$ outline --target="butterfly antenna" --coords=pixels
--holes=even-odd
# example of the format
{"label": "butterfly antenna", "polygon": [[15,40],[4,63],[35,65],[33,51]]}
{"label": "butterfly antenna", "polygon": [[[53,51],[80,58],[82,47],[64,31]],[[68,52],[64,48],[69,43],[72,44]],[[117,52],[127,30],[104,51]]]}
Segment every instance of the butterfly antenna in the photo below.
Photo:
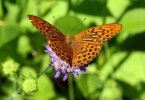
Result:
{"label": "butterfly antenna", "polygon": [[[64,28],[59,22],[58,20],[57,22],[59,26],[60,27],[64,29]],[[55,16],[52,17],[56,20]]]}
{"label": "butterfly antenna", "polygon": [[75,26],[70,32],[71,34],[72,30],[73,32],[75,28],[76,28],[83,23],[86,19],[85,17],[84,20]]}

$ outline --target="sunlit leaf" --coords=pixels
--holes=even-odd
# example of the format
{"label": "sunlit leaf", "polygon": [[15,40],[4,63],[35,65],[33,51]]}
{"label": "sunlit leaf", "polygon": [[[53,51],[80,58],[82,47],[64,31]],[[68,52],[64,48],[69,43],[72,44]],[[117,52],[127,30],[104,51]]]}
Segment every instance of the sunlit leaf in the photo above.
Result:
{"label": "sunlit leaf", "polygon": [[68,10],[68,6],[67,2],[63,0],[60,0],[56,2],[54,6],[53,6],[49,12],[50,13],[46,13],[45,17],[43,18],[47,20],[48,18],[49,20],[49,21],[51,24],[56,20],[52,17],[55,16],[57,20],[59,17],[65,16]]}
{"label": "sunlit leaf", "polygon": [[0,30],[0,47],[14,39],[19,35],[20,30],[18,24],[14,23],[5,23],[5,24]]}
{"label": "sunlit leaf", "polygon": [[114,79],[115,78],[118,80],[124,81],[125,82],[131,85],[131,86],[135,86],[139,81],[141,81],[145,82],[145,76],[144,78],[145,74],[145,66],[144,68],[145,64],[145,52],[132,52],[128,58],[120,65],[120,67],[114,75]]}
{"label": "sunlit leaf", "polygon": [[49,0],[48,1],[44,0],[41,1],[43,2],[40,2],[40,7],[39,5],[40,9],[40,14],[43,15],[47,14],[51,9],[54,5],[55,6],[56,1],[54,0],[49,1]]}
{"label": "sunlit leaf", "polygon": [[26,57],[29,52],[31,52],[32,49],[29,38],[27,36],[23,35],[24,36],[19,37],[18,44],[18,48],[17,49],[20,54],[25,57]]}
{"label": "sunlit leaf", "polygon": [[127,11],[123,17],[121,19],[119,23],[123,25],[123,30],[120,32],[123,33],[118,36],[118,41],[121,42],[122,42],[126,39],[127,39],[128,36],[132,36],[136,34],[138,34],[144,31],[145,31],[145,14],[142,14],[145,12],[145,8],[138,8],[131,10]]}
{"label": "sunlit leaf", "polygon": [[116,82],[112,80],[108,80],[105,84],[105,85],[100,98],[102,100],[121,100],[122,96],[121,88],[118,87]]}
{"label": "sunlit leaf", "polygon": [[31,75],[34,77],[38,76],[37,75],[36,71],[32,68],[29,66],[22,66],[20,70],[21,75],[23,75],[27,77],[29,77]]}
{"label": "sunlit leaf", "polygon": [[54,87],[52,81],[49,79],[51,78],[49,78],[45,75],[41,76],[38,80],[38,92],[36,92],[34,98],[36,99],[34,100],[38,100],[42,99],[42,96],[44,100],[48,100],[55,97],[56,94],[55,93]]}
{"label": "sunlit leaf", "polygon": [[86,75],[87,74],[81,74],[76,80],[79,90],[83,93],[83,95],[88,97],[92,99],[94,99],[98,98],[99,95],[99,91],[96,91],[100,88],[101,88],[102,83],[101,82],[98,76],[99,75],[94,74],[90,74]]}
{"label": "sunlit leaf", "polygon": [[100,77],[102,81],[105,81],[114,70],[115,69],[121,66],[119,65],[124,62],[123,61],[126,59],[127,55],[127,52],[119,52],[121,53],[117,53],[111,56],[111,58],[110,56],[108,60],[100,71]]}
{"label": "sunlit leaf", "polygon": [[126,9],[130,4],[130,0],[108,0],[107,6],[110,11],[111,12],[113,16],[118,17],[122,16],[121,15]]}

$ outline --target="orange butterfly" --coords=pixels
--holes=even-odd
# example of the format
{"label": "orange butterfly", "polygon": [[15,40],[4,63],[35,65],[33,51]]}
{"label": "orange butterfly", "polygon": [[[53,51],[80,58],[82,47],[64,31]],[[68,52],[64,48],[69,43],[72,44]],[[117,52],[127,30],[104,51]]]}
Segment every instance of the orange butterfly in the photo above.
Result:
{"label": "orange butterfly", "polygon": [[106,41],[111,38],[115,35],[122,29],[122,25],[120,24],[107,24],[99,26],[94,27],[86,30],[80,33],[73,37],[70,33],[65,36],[57,29],[49,23],[42,19],[32,15],[28,15],[29,18],[34,26],[48,39],[48,44],[51,49],[55,52],[57,56],[61,58],[62,61],[66,61],[72,68],[72,66],[75,67],[82,66],[89,63],[91,61],[98,55],[101,49],[102,44]]}

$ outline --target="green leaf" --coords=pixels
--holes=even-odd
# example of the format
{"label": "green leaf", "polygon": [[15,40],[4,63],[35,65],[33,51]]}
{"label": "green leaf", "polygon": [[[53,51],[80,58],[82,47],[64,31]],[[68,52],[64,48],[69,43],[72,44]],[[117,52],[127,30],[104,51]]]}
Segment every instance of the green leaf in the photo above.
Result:
{"label": "green leaf", "polygon": [[19,11],[19,7],[17,5],[10,3],[7,1],[6,0],[5,4],[8,11],[7,16],[5,18],[5,22],[11,23],[12,22],[16,23],[16,22],[18,18]]}
{"label": "green leaf", "polygon": [[145,14],[142,14],[145,12],[145,8],[138,8],[131,10],[127,11],[120,21],[119,23],[123,25],[122,33],[117,37],[119,38],[117,38],[119,42],[122,42],[129,36],[141,33],[141,32],[145,31]]}
{"label": "green leaf", "polygon": [[122,63],[126,57],[127,56],[127,52],[121,52],[117,53],[111,56],[111,58],[110,56],[108,60],[100,71],[100,75],[99,73],[100,77],[100,79],[103,81],[107,80],[107,78],[108,78],[111,73],[112,75],[112,71],[113,72],[115,68],[120,67],[120,63]]}
{"label": "green leaf", "polygon": [[28,0],[27,5],[24,12],[23,11],[22,15],[24,18],[28,16],[29,15],[38,15],[38,5],[36,1],[37,0]]}
{"label": "green leaf", "polygon": [[50,99],[55,97],[56,96],[53,84],[51,80],[50,81],[50,77],[49,79],[46,75],[41,76],[38,80],[38,91],[39,92],[35,93],[34,98],[34,100],[42,100],[40,99],[45,100],[50,100]]}
{"label": "green leaf", "polygon": [[[46,55],[43,55],[42,59],[41,63],[42,61],[41,66],[40,72],[41,71],[42,71],[47,67],[49,66],[50,62],[51,59],[49,54],[44,54]],[[47,70],[50,71],[52,69]]]}
{"label": "green leaf", "polygon": [[121,88],[118,87],[116,82],[112,80],[108,80],[105,84],[105,85],[100,98],[102,100],[121,100],[122,96],[122,93]]}
{"label": "green leaf", "polygon": [[145,92],[143,92],[140,96],[140,100],[145,100]]}
{"label": "green leaf", "polygon": [[87,74],[80,73],[82,74],[78,75],[80,76],[76,78],[76,82],[79,89],[83,94],[83,95],[88,96],[88,92],[87,79]]}
{"label": "green leaf", "polygon": [[28,37],[24,35],[20,36],[22,37],[19,37],[18,41],[18,45],[17,49],[20,54],[25,57],[26,57],[28,53],[32,51],[32,47],[30,43],[30,41]]}
{"label": "green leaf", "polygon": [[31,75],[34,77],[38,76],[37,75],[36,71],[31,67],[29,66],[22,66],[22,68],[20,70],[20,74],[25,75],[23,76],[29,77]]}
{"label": "green leaf", "polygon": [[[38,30],[36,29],[28,18],[28,15],[27,15],[23,18],[22,18],[19,24],[21,31],[20,29],[21,33],[27,34],[26,33],[28,33],[28,34],[38,32]],[[29,33],[28,32],[29,29]]]}
{"label": "green leaf", "polygon": [[130,4],[130,0],[108,0],[107,5],[108,9],[109,9],[113,16],[118,17],[122,16],[121,15],[126,9]]}
{"label": "green leaf", "polygon": [[2,0],[0,0],[0,20],[3,16],[3,11],[2,4]]}
{"label": "green leaf", "polygon": [[0,47],[1,47],[8,42],[9,42],[14,39],[19,35],[20,30],[18,24],[14,23],[5,23],[5,24],[0,30]]}
{"label": "green leaf", "polygon": [[65,97],[59,97],[55,100],[67,100],[67,98]]}
{"label": "green leaf", "polygon": [[145,74],[145,66],[144,68],[145,64],[145,52],[139,52],[135,51],[137,52],[132,52],[128,58],[123,62],[124,63],[120,65],[120,67],[113,76],[114,76],[115,79],[120,80],[129,84],[132,86],[138,85],[136,84],[141,81],[144,82],[145,82],[145,76],[144,78]]}
{"label": "green leaf", "polygon": [[43,0],[44,1],[40,2],[40,15],[44,15],[50,11],[53,6],[55,6],[56,1],[54,0],[49,1]]}
{"label": "green leaf", "polygon": [[67,1],[63,0],[55,2],[54,6],[53,6],[49,12],[49,13],[46,14],[44,19],[48,19],[49,17],[50,21],[48,22],[52,23],[56,20],[53,19],[53,16],[55,16],[57,20],[59,17],[65,16],[68,10],[68,5]]}
{"label": "green leaf", "polygon": [[89,75],[83,74],[81,73],[79,77],[77,78],[76,79],[76,80],[78,87],[83,94],[83,95],[88,97],[94,100],[95,99],[99,97],[99,93],[101,92],[97,91],[100,87],[101,88],[102,83],[101,82],[98,76],[99,75],[93,74],[87,74]]}

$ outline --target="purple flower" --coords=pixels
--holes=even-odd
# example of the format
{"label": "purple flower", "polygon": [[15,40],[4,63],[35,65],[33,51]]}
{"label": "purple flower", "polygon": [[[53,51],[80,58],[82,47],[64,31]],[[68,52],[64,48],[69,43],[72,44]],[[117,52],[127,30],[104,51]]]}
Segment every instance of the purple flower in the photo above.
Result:
{"label": "purple flower", "polygon": [[68,73],[73,73],[75,77],[78,77],[79,76],[78,72],[80,71],[81,72],[87,72],[87,71],[86,67],[89,65],[86,64],[82,66],[74,67],[73,66],[71,67],[68,63],[67,65],[66,61],[62,61],[60,57],[57,56],[55,52],[53,52],[51,48],[47,45],[46,46],[47,50],[44,51],[50,54],[49,55],[51,56],[51,64],[48,65],[51,66],[55,67],[56,75],[55,73],[55,78],[58,78],[59,77],[61,73],[65,75],[64,76],[62,80],[65,81],[67,79],[68,75]]}

